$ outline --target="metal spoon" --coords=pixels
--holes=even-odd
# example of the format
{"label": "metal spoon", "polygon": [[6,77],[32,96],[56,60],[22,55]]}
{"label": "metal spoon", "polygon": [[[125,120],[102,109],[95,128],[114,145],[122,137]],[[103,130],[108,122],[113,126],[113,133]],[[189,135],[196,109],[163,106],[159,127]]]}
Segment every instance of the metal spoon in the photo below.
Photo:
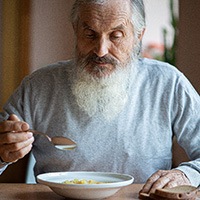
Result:
{"label": "metal spoon", "polygon": [[28,131],[32,132],[32,133],[37,135],[38,134],[45,136],[55,147],[61,150],[70,150],[76,148],[77,144],[72,140],[66,137],[60,136],[53,137],[51,138],[46,134],[42,132],[40,132],[36,130],[31,129]]}

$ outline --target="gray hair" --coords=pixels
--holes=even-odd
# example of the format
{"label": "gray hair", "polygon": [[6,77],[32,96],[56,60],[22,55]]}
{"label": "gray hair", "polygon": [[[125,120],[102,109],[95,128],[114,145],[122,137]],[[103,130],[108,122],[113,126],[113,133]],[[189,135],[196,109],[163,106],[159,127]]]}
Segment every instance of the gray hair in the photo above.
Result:
{"label": "gray hair", "polygon": [[[132,12],[131,22],[134,28],[134,32],[135,36],[140,35],[144,29],[146,25],[145,18],[145,12],[143,0],[130,0],[130,4]],[[76,26],[78,22],[78,17],[79,7],[83,4],[99,4],[101,5],[110,0],[76,0],[72,8],[71,13],[71,21],[74,26]]]}

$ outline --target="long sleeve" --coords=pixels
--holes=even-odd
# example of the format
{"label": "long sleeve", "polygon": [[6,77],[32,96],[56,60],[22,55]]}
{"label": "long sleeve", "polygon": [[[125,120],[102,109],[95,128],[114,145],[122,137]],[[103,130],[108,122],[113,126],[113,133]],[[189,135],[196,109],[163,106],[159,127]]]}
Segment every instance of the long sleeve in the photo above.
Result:
{"label": "long sleeve", "polygon": [[199,186],[200,184],[200,99],[198,94],[183,75],[179,80],[176,90],[174,110],[176,111],[176,116],[174,120],[173,126],[173,130],[176,135],[178,143],[184,148],[191,161],[181,163],[177,168],[185,173],[190,180],[192,185]]}

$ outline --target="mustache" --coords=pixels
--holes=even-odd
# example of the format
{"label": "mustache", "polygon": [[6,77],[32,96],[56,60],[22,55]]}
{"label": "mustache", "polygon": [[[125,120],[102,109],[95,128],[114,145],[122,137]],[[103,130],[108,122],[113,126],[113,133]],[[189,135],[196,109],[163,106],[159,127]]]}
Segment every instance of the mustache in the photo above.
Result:
{"label": "mustache", "polygon": [[89,61],[95,62],[100,64],[102,63],[107,64],[111,64],[115,66],[116,65],[119,63],[116,59],[111,57],[112,56],[106,56],[100,57],[95,54],[91,54],[93,55],[89,55],[86,61],[91,62]]}
{"label": "mustache", "polygon": [[112,57],[107,55],[102,57],[100,57],[95,54],[90,54],[92,55],[88,55],[84,57],[78,59],[80,64],[87,65],[91,63],[108,64],[112,64],[110,65],[117,66],[119,63],[120,62],[116,59]]}

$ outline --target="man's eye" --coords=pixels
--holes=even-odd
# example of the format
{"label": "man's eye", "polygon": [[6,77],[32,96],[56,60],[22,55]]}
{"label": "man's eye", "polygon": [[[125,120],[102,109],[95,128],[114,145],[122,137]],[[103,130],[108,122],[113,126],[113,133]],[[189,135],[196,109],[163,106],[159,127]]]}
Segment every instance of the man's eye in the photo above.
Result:
{"label": "man's eye", "polygon": [[111,36],[112,39],[119,39],[123,37],[123,33],[120,31],[116,31],[112,33]]}
{"label": "man's eye", "polygon": [[97,36],[96,35],[94,31],[88,29],[84,31],[84,33],[86,37],[86,38],[93,39]]}

